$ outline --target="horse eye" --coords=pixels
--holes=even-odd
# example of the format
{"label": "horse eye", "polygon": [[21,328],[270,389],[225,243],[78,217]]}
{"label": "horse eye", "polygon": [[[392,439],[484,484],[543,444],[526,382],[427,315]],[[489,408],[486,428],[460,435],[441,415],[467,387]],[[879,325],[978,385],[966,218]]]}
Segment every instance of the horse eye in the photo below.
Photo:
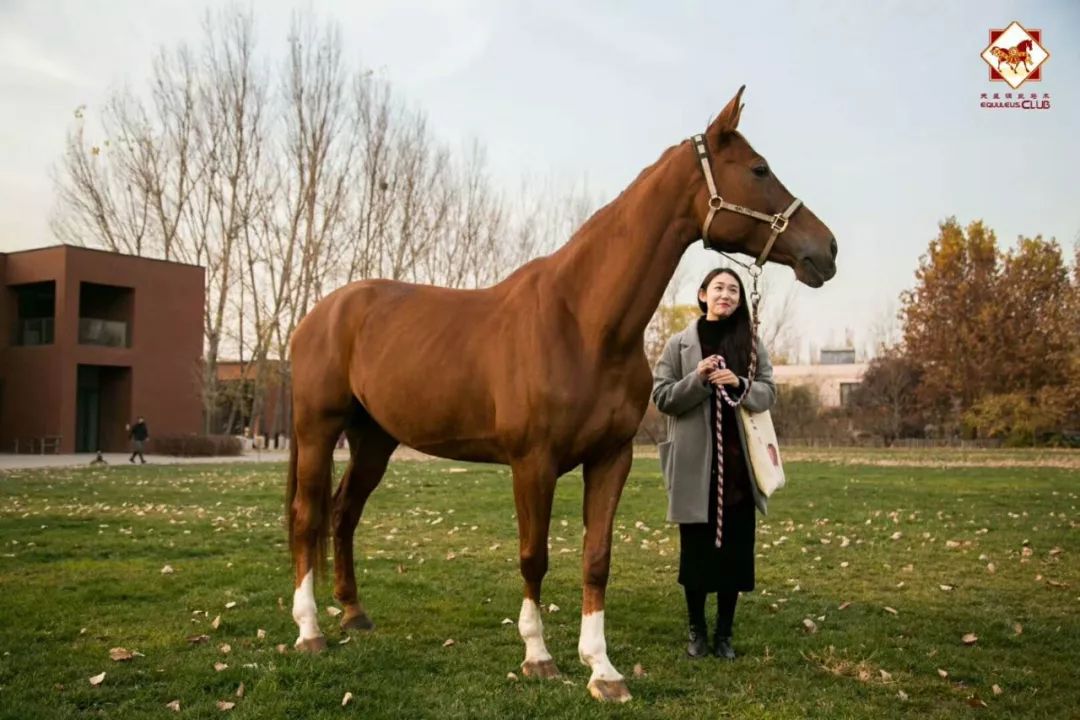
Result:
{"label": "horse eye", "polygon": [[753,172],[757,177],[762,178],[768,176],[769,170],[767,165],[762,164],[754,167]]}

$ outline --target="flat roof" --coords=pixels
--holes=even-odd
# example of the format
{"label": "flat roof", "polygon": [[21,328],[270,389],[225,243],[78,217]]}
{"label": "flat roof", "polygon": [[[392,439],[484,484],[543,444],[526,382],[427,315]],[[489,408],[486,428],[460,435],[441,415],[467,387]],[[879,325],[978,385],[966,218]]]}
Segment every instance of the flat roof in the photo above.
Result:
{"label": "flat roof", "polygon": [[0,251],[0,256],[33,253],[59,249],[106,254],[119,257],[129,258],[133,260],[157,262],[206,270],[204,266],[172,260],[168,260],[147,256],[134,255],[97,248],[80,246],[63,243],[57,244],[15,251]]}

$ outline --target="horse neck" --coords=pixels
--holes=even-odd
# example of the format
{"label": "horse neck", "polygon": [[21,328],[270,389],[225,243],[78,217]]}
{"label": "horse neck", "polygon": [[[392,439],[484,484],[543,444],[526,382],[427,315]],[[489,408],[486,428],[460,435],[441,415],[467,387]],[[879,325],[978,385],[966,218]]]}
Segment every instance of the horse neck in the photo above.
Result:
{"label": "horse neck", "polygon": [[692,199],[701,181],[689,143],[669,149],[653,166],[648,168],[610,204],[600,210],[559,250],[551,256],[561,294],[577,319],[584,337],[598,339],[605,351],[630,349],[641,344],[641,339],[686,248],[700,233],[692,214]]}

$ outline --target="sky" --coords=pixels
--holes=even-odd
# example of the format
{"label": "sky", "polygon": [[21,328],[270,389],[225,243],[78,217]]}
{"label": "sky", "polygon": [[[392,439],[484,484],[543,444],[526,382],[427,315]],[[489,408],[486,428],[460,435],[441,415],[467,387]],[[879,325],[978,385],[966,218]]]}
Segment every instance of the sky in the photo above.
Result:
{"label": "sky", "polygon": [[[965,0],[954,2],[703,2],[416,0],[355,0],[340,3],[261,0],[255,4],[259,45],[271,56],[281,58],[291,14],[299,9],[339,22],[348,60],[377,70],[409,104],[426,112],[436,136],[453,147],[479,140],[486,149],[493,178],[510,193],[526,174],[582,186],[603,203],[613,198],[666,148],[701,130],[743,83],[747,85],[740,129],[782,181],[832,229],[839,243],[838,275],[822,289],[796,288],[789,325],[807,347],[840,344],[850,332],[861,348],[898,307],[898,293],[913,285],[916,266],[943,218],[984,219],[1007,249],[1019,235],[1057,237],[1069,255],[1080,234],[1080,2]],[[156,49],[199,40],[201,11],[224,3],[165,0],[0,0],[0,251],[54,244],[48,221],[55,204],[53,178],[76,107],[85,104],[92,115],[117,87],[143,87]],[[1038,30],[1049,53],[1041,81],[1022,87],[1052,96],[1049,111],[989,110],[979,107],[980,93],[1011,90],[1002,82],[991,83],[981,57],[991,28],[1005,28],[1012,20]],[[699,277],[720,259],[697,244],[687,252],[679,271],[684,287],[678,299],[690,303]],[[789,268],[768,271],[768,296],[781,297],[794,282]]]}

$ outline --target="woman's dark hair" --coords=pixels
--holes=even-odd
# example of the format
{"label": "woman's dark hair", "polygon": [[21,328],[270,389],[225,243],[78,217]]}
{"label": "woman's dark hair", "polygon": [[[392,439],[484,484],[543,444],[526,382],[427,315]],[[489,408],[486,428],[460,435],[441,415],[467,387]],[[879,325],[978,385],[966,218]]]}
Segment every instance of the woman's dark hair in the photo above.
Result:
{"label": "woman's dark hair", "polygon": [[751,346],[753,341],[751,317],[744,284],[738,274],[729,268],[716,268],[708,272],[699,287],[698,305],[703,313],[707,313],[707,306],[700,298],[700,292],[704,292],[715,277],[722,273],[726,274],[734,278],[739,288],[739,304],[728,318],[723,321],[724,327],[723,338],[720,344],[720,353],[724,358],[727,365],[736,375],[746,376],[749,368]]}

